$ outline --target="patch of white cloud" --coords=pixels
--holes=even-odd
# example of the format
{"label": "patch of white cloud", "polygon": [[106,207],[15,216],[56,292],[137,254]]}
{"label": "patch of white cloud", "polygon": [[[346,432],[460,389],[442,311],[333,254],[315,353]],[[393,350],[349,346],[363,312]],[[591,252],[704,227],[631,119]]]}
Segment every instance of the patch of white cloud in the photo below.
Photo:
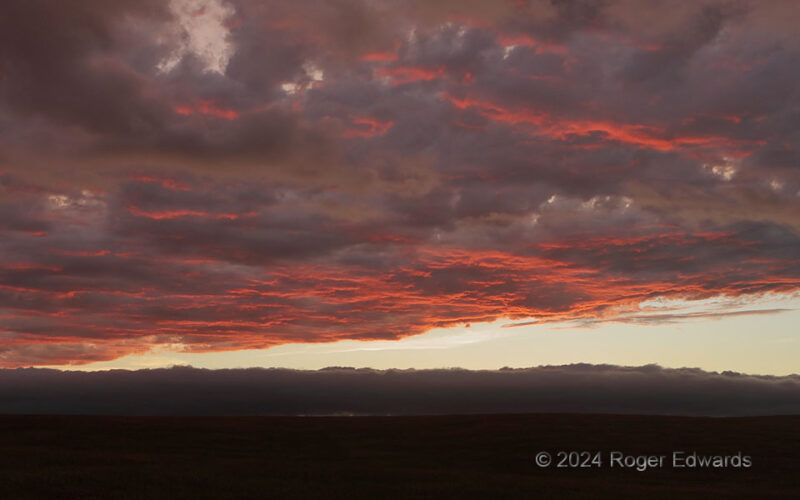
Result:
{"label": "patch of white cloud", "polygon": [[737,172],[737,168],[734,160],[730,158],[724,157],[721,163],[717,164],[704,164],[703,167],[707,170],[711,172],[711,174],[724,180],[725,181],[731,181]]}
{"label": "patch of white cloud", "polygon": [[229,29],[224,22],[235,13],[234,8],[220,0],[171,0],[170,7],[175,17],[174,24],[169,28],[180,34],[175,50],[157,65],[160,72],[168,72],[175,68],[186,56],[193,55],[203,63],[207,72],[213,72],[224,74],[229,61],[236,49],[230,39]]}
{"label": "patch of white cloud", "polygon": [[307,62],[302,66],[308,78],[313,82],[322,81],[324,78],[324,72],[319,68],[312,63]]}
{"label": "patch of white cloud", "polygon": [[582,201],[578,198],[566,197],[553,194],[543,203],[539,207],[540,211],[586,212],[605,211],[624,211],[631,207],[634,202],[633,198],[625,196],[603,195],[594,196],[586,201]]}
{"label": "patch of white cloud", "polygon": [[286,93],[290,95],[293,95],[297,93],[301,86],[295,83],[288,82],[281,85],[281,89]]}
{"label": "patch of white cloud", "polygon": [[51,209],[61,210],[87,208],[104,207],[105,203],[101,197],[94,193],[88,190],[82,190],[79,196],[71,196],[63,194],[52,194],[47,196],[47,200]]}
{"label": "patch of white cloud", "polygon": [[770,188],[774,191],[779,191],[783,189],[784,185],[784,183],[776,179],[772,179],[769,183]]}
{"label": "patch of white cloud", "polygon": [[313,63],[308,61],[303,64],[303,68],[304,76],[297,81],[283,83],[280,87],[287,95],[294,95],[301,91],[304,91],[312,87],[319,82],[324,81],[325,76],[324,71]]}

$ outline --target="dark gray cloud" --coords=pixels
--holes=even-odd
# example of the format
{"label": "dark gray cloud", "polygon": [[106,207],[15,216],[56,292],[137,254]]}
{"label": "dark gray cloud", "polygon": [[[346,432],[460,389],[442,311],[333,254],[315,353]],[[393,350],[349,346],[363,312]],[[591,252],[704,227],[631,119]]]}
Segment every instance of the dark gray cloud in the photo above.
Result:
{"label": "dark gray cloud", "polygon": [[19,112],[43,115],[66,125],[78,125],[91,130],[101,130],[119,133],[134,133],[137,128],[145,128],[160,120],[159,112],[144,95],[147,83],[144,78],[125,66],[115,63],[113,57],[117,49],[116,24],[128,16],[165,20],[169,15],[161,1],[124,1],[113,4],[92,0],[79,0],[68,5],[36,0],[31,2],[11,0],[3,3],[0,25],[0,62],[4,76],[1,83],[3,106]]}

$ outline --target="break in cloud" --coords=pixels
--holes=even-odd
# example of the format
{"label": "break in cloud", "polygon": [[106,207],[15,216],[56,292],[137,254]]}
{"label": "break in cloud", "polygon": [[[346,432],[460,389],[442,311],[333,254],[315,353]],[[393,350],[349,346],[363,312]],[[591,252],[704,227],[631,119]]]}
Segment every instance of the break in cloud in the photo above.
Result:
{"label": "break in cloud", "polygon": [[0,371],[0,413],[33,414],[190,415],[393,415],[555,412],[737,416],[796,414],[800,411],[800,375],[777,377],[708,372],[697,369],[664,369],[654,365],[631,367],[580,364],[575,365],[481,371],[456,369],[424,370],[377,370],[334,367],[316,371],[269,369],[204,370],[187,367],[136,371],[74,372],[32,368]]}
{"label": "break in cloud", "polygon": [[800,13],[793,1],[424,1],[86,0],[67,2],[4,0],[0,14],[0,366],[83,363],[161,348],[199,352],[346,339],[395,339],[437,327],[496,319],[599,321],[648,315],[638,304],[656,298],[693,299],[797,292],[800,287],[800,39],[796,34]]}

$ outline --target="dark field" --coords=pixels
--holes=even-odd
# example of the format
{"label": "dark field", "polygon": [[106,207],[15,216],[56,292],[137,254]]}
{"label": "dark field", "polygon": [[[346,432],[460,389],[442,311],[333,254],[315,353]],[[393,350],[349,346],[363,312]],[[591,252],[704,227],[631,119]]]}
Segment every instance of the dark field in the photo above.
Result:
{"label": "dark field", "polygon": [[[275,498],[718,498],[727,496],[749,498],[800,498],[800,416],[727,419],[573,414],[409,417],[264,417],[220,418],[0,416],[0,499],[36,498],[163,499]],[[604,451],[602,468],[538,468],[533,459],[540,450],[555,451]],[[752,457],[752,468],[672,468],[672,450],[709,455],[732,455],[738,452]],[[664,467],[638,472],[634,469],[609,468],[608,452],[614,450],[629,454],[668,455]]]}

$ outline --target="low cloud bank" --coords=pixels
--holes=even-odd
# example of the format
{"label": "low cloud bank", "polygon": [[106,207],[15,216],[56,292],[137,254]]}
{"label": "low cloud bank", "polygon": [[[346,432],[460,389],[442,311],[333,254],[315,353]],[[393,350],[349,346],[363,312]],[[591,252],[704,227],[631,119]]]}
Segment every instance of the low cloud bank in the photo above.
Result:
{"label": "low cloud bank", "polygon": [[29,368],[0,371],[0,413],[29,414],[184,415],[402,415],[536,412],[579,412],[726,416],[800,414],[800,375],[778,377],[709,372],[696,369],[668,369],[653,365],[638,367],[578,364],[574,365],[483,371],[456,369],[418,370],[387,370],[328,368],[316,371],[259,368],[212,370],[183,367],[134,371],[76,372]]}

